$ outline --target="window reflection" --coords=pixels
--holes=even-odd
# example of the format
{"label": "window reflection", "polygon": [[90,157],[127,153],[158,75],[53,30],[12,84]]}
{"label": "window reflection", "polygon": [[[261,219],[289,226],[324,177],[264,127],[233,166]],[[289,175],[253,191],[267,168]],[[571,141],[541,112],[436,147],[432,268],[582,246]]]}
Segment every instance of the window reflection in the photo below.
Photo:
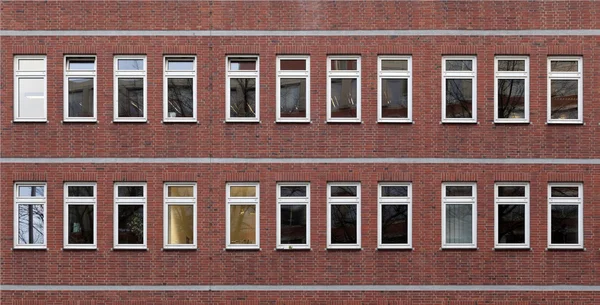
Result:
{"label": "window reflection", "polygon": [[254,205],[230,205],[230,244],[256,244],[256,210]]}
{"label": "window reflection", "polygon": [[[18,204],[18,244],[44,244],[44,205],[24,204]],[[37,186],[32,188],[38,188]]]}
{"label": "window reflection", "polygon": [[168,208],[169,225],[168,232],[168,244],[193,244],[194,240],[194,225],[193,227],[194,219],[193,206],[189,205],[170,205]]}
{"label": "window reflection", "polygon": [[382,241],[383,243],[404,244],[408,243],[408,205],[382,205],[381,210],[381,227]]}
{"label": "window reflection", "polygon": [[303,118],[306,117],[306,79],[300,78],[282,78],[280,81],[280,113],[281,117],[299,117]]}
{"label": "window reflection", "polygon": [[336,118],[342,118],[346,117],[355,118],[357,117],[357,105],[358,101],[357,96],[357,78],[331,78],[331,117]]}
{"label": "window reflection", "polygon": [[339,205],[331,205],[331,243],[338,244],[357,244],[357,205]]}
{"label": "window reflection", "polygon": [[306,223],[306,205],[282,205],[280,210],[281,238],[281,244],[306,244],[307,235],[306,234],[307,230]]}
{"label": "window reflection", "polygon": [[168,107],[167,111],[168,117],[193,117],[193,103],[194,99],[193,90],[193,78],[168,78]]}
{"label": "window reflection", "polygon": [[118,205],[118,244],[143,244],[144,242],[143,235],[144,237],[144,207],[141,205]]}
{"label": "window reflection", "polygon": [[579,242],[578,238],[579,234],[578,229],[578,206],[574,205],[551,205],[551,244],[578,244]]}
{"label": "window reflection", "polygon": [[381,82],[382,87],[381,96],[382,117],[387,118],[408,118],[408,79],[382,79]]}
{"label": "window reflection", "polygon": [[471,79],[446,79],[446,118],[472,118],[472,96],[473,88]]}
{"label": "window reflection", "polygon": [[94,109],[94,83],[93,78],[68,78],[68,90],[69,112],[68,110],[69,117],[93,117]]}
{"label": "window reflection", "polygon": [[525,205],[521,204],[517,205],[506,205],[498,205],[498,243],[525,243]]}
{"label": "window reflection", "polygon": [[118,78],[118,117],[143,117],[144,111],[143,107],[144,93],[144,82],[142,78]]}
{"label": "window reflection", "polygon": [[94,244],[94,205],[68,205],[68,244]]}

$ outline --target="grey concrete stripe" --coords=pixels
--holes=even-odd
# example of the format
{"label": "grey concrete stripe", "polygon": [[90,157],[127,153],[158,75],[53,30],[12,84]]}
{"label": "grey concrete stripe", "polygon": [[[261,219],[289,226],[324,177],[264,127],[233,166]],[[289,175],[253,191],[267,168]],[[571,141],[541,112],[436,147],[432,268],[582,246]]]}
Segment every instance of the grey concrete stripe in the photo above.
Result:
{"label": "grey concrete stripe", "polygon": [[530,30],[0,30],[0,36],[596,36],[600,35],[600,29],[563,29],[551,30],[534,29]]}
{"label": "grey concrete stripe", "polygon": [[600,159],[583,159],[523,158],[519,159],[483,158],[0,158],[0,163],[8,164],[15,163],[39,163],[54,164],[58,163],[73,164],[120,164],[124,163],[131,164],[150,164],[154,163],[163,164],[235,164],[243,163],[250,164],[287,164],[291,163],[318,164],[378,164],[382,163],[391,164],[446,164],[450,163],[469,164],[555,164],[578,165],[600,165]]}
{"label": "grey concrete stripe", "polygon": [[600,286],[588,285],[0,285],[0,291],[585,291],[595,292],[600,291]]}

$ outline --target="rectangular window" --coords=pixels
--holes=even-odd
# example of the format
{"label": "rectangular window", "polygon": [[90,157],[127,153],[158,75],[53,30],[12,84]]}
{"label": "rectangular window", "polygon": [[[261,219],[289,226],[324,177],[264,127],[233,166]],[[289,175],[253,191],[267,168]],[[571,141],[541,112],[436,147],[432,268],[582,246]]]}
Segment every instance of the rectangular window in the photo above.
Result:
{"label": "rectangular window", "polygon": [[166,122],[196,122],[197,104],[197,68],[195,56],[166,56],[164,59],[164,95],[163,120]]}
{"label": "rectangular window", "polygon": [[387,249],[411,249],[412,243],[412,186],[410,183],[379,183],[378,206],[378,248]]}
{"label": "rectangular window", "polygon": [[412,74],[411,76],[412,62],[410,56],[380,56],[378,62],[378,122],[412,122]]}
{"label": "rectangular window", "polygon": [[442,248],[476,248],[476,217],[477,213],[476,200],[476,183],[444,183],[442,186]]}
{"label": "rectangular window", "polygon": [[147,213],[146,209],[147,199],[147,190],[146,183],[116,183],[114,196],[115,200],[114,225],[114,247],[117,249],[146,249],[147,231]]}
{"label": "rectangular window", "polygon": [[197,213],[196,209],[197,197],[196,183],[165,183],[164,188],[164,201],[165,205],[164,216],[164,248],[188,248],[195,249],[197,244],[197,239],[196,235],[197,227]]}
{"label": "rectangular window", "polygon": [[46,93],[47,75],[46,56],[15,56],[14,65],[14,122],[20,121],[43,122],[47,121],[47,97]]}
{"label": "rectangular window", "polygon": [[360,208],[360,183],[328,183],[327,206],[327,247],[331,249],[361,249],[361,231]]}
{"label": "rectangular window", "polygon": [[47,244],[46,231],[47,224],[46,205],[47,200],[46,187],[46,183],[24,183],[15,183],[15,211],[14,244],[15,248],[45,249]]}
{"label": "rectangular window", "polygon": [[256,56],[227,56],[226,79],[226,121],[231,122],[259,122],[259,58]]}
{"label": "rectangular window", "polygon": [[96,249],[97,224],[96,217],[97,210],[96,208],[97,202],[96,187],[96,183],[76,183],[65,183],[64,190],[64,199],[65,203],[64,216],[65,225],[64,232],[64,248]]}
{"label": "rectangular window", "polygon": [[495,248],[529,248],[530,243],[529,238],[529,183],[506,183],[496,183],[495,188]]}
{"label": "rectangular window", "polygon": [[476,77],[477,73],[476,64],[476,57],[472,56],[454,56],[450,57],[443,57],[442,62],[442,122],[455,123],[477,123],[476,106],[477,90]]}
{"label": "rectangular window", "polygon": [[277,249],[310,249],[310,187],[309,183],[277,183]]}
{"label": "rectangular window", "polygon": [[310,122],[310,60],[308,56],[281,56],[277,58],[277,82],[276,86],[277,114],[277,122]]}
{"label": "rectangular window", "polygon": [[228,183],[226,186],[226,217],[227,221],[226,228],[226,247],[229,249],[259,249],[259,183]]}
{"label": "rectangular window", "polygon": [[66,56],[65,59],[64,101],[65,99],[64,116],[64,121],[97,121],[96,76],[96,56]]}
{"label": "rectangular window", "polygon": [[147,121],[147,92],[146,73],[147,69],[145,56],[115,56],[114,61],[114,121],[143,122]]}
{"label": "rectangular window", "polygon": [[547,114],[548,118],[548,123],[583,123],[583,66],[581,57],[550,57],[548,60],[548,106]]}
{"label": "rectangular window", "polygon": [[579,183],[555,183],[549,184],[548,193],[549,210],[548,211],[548,240],[549,248],[566,249],[576,248],[578,249],[583,248],[583,185]]}
{"label": "rectangular window", "polygon": [[361,106],[360,102],[361,90],[361,60],[360,56],[328,56],[327,77],[327,98],[328,102],[327,107],[327,118],[328,122],[361,122]]}
{"label": "rectangular window", "polygon": [[526,56],[497,56],[495,59],[495,120],[496,123],[529,123],[529,58]]}

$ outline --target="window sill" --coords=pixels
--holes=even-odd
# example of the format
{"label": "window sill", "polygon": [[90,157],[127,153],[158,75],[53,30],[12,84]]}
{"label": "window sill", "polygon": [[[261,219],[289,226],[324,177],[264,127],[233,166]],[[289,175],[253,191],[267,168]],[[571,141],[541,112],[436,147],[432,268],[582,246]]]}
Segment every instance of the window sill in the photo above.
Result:
{"label": "window sill", "polygon": [[547,120],[546,125],[584,125],[586,124],[582,121],[571,121],[566,120],[562,121],[548,121]]}
{"label": "window sill", "polygon": [[66,124],[74,124],[72,123],[78,124],[76,123],[83,124],[99,124],[99,121],[95,119],[91,120],[80,120],[66,119],[62,121],[61,122],[61,123]]}
{"label": "window sill", "polygon": [[70,246],[72,247],[64,247],[60,250],[65,251],[99,251],[99,250],[96,246],[90,247],[76,247]]}
{"label": "window sill", "polygon": [[566,247],[565,247],[550,246],[546,248],[545,251],[579,251],[584,252],[588,250],[582,246]]}
{"label": "window sill", "polygon": [[364,122],[360,120],[343,120],[345,121],[339,120],[328,120],[324,122],[327,124],[364,124]]}
{"label": "window sill", "polygon": [[452,120],[450,121],[446,120],[442,120],[441,122],[440,120],[440,124],[474,124],[479,125],[479,122],[477,121],[471,121],[455,120],[457,121]]}
{"label": "window sill", "polygon": [[454,250],[463,251],[478,251],[479,249],[478,247],[474,246],[443,246],[439,249],[442,251],[456,251]]}
{"label": "window sill", "polygon": [[412,251],[415,249],[409,246],[399,246],[395,247],[387,246],[388,247],[382,246],[378,246],[380,247],[376,248],[376,251]]}
{"label": "window sill", "polygon": [[188,120],[166,120],[164,119],[160,122],[163,124],[180,124],[178,123],[187,124],[199,124],[198,120],[194,119]]}
{"label": "window sill", "polygon": [[257,119],[249,120],[236,120],[228,119],[222,122],[227,124],[232,123],[245,123],[254,124],[258,124],[262,123],[261,121]]}
{"label": "window sill", "polygon": [[415,124],[415,122],[411,120],[382,120],[380,119],[376,122],[379,124]]}
{"label": "window sill", "polygon": [[113,247],[115,248],[111,248],[110,251],[148,251],[150,250],[146,247]]}
{"label": "window sill", "polygon": [[38,247],[14,247],[10,249],[13,251],[48,251],[48,248],[45,246],[40,246]]}
{"label": "window sill", "polygon": [[312,121],[310,120],[277,120],[273,123],[280,124],[312,124]]}
{"label": "window sill", "polygon": [[517,124],[528,125],[532,123],[529,121],[516,121],[518,120],[512,121],[497,121],[497,120],[492,123],[494,124]]}
{"label": "window sill", "polygon": [[222,248],[224,249],[222,250],[226,252],[233,251],[254,251],[259,252],[263,250],[259,247],[237,247],[233,248],[231,247]]}
{"label": "window sill", "polygon": [[13,123],[48,123],[48,121],[47,119],[43,119],[37,120],[39,119],[16,119],[11,122]]}
{"label": "window sill", "polygon": [[331,245],[324,249],[327,251],[338,251],[343,250],[362,251],[363,249],[360,245],[356,246],[337,246]]}
{"label": "window sill", "polygon": [[140,120],[129,120],[119,119],[115,119],[110,123],[148,123],[150,122],[146,119]]}
{"label": "window sill", "polygon": [[312,251],[312,247],[311,249],[310,246],[279,246],[275,248],[274,247],[274,251]]}
{"label": "window sill", "polygon": [[498,247],[500,246],[497,246],[491,249],[494,251],[533,251],[533,249],[528,246],[515,246],[511,247],[505,246]]}
{"label": "window sill", "polygon": [[198,248],[194,246],[195,247],[164,247],[160,250],[163,251],[168,251],[166,252],[173,251],[198,251]]}

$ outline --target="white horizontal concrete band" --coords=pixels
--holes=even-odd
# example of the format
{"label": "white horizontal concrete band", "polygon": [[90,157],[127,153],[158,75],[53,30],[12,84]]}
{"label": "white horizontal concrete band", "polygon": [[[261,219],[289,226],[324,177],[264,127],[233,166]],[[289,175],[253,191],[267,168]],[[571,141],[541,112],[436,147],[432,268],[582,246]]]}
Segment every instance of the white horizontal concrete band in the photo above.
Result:
{"label": "white horizontal concrete band", "polygon": [[360,291],[477,291],[505,291],[509,292],[513,291],[517,292],[522,291],[552,291],[595,292],[600,291],[600,286],[586,285],[1,285],[0,291]]}
{"label": "white horizontal concrete band", "polygon": [[15,163],[26,163],[57,164],[55,163],[74,164],[148,164],[156,163],[163,164],[236,164],[242,163],[249,164],[296,164],[300,163],[307,164],[417,164],[446,164],[450,163],[471,164],[555,164],[578,165],[600,165],[600,159],[570,159],[548,158],[521,158],[517,159],[505,158],[408,158],[0,158],[0,163],[8,164]]}
{"label": "white horizontal concrete band", "polygon": [[551,30],[533,29],[531,30],[4,30],[0,31],[0,36],[200,36],[316,36],[596,36],[600,35],[600,29],[562,29]]}

